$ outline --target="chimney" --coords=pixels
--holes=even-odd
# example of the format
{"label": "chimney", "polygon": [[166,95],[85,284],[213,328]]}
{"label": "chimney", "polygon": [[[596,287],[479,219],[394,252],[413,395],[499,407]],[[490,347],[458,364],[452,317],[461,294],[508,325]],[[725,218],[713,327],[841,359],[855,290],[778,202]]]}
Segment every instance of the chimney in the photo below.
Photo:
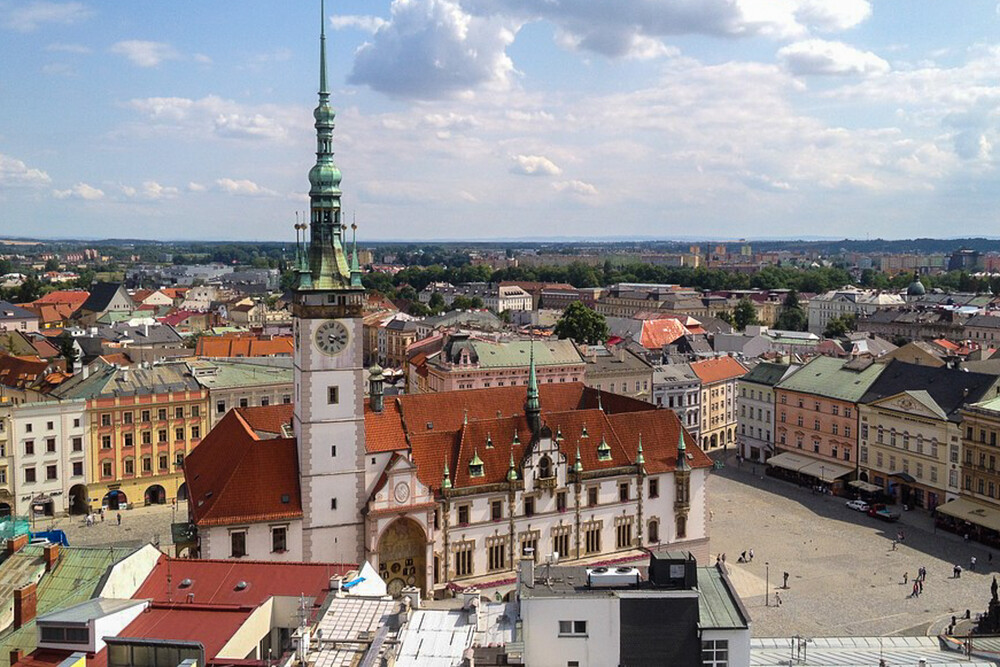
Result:
{"label": "chimney", "polygon": [[60,554],[60,546],[58,543],[49,544],[44,547],[45,572],[50,572],[55,569],[56,563],[58,562]]}
{"label": "chimney", "polygon": [[33,582],[21,588],[15,589],[14,594],[14,617],[13,628],[18,629],[36,618],[37,604],[37,599],[36,584]]}
{"label": "chimney", "polygon": [[7,546],[6,551],[9,556],[19,551],[29,543],[29,536],[25,534],[16,536],[7,540]]}
{"label": "chimney", "polygon": [[19,662],[23,658],[24,654],[24,650],[20,648],[9,651],[9,664],[12,666]]}

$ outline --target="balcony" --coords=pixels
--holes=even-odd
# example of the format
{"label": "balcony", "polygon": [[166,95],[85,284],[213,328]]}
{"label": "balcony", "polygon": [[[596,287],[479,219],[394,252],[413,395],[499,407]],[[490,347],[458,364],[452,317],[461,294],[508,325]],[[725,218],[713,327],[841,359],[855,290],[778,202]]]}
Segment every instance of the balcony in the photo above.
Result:
{"label": "balcony", "polygon": [[538,489],[547,489],[551,490],[556,488],[557,480],[555,476],[550,477],[542,478],[536,478],[535,483],[535,487]]}

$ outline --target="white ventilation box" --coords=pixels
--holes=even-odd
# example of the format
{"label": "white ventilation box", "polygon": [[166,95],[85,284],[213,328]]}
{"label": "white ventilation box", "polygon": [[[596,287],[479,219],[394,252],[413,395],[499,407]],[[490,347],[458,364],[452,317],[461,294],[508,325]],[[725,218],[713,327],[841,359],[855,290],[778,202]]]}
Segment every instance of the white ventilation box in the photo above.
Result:
{"label": "white ventilation box", "polygon": [[598,567],[586,569],[588,586],[593,588],[606,587],[618,587],[638,584],[640,580],[640,573],[638,569],[634,567]]}

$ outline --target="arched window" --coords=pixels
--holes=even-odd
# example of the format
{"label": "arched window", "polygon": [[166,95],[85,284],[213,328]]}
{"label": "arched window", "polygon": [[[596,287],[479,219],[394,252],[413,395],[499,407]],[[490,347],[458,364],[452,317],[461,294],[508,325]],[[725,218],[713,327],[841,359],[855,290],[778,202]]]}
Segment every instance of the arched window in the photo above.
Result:
{"label": "arched window", "polygon": [[651,543],[659,543],[659,522],[656,518],[648,522],[648,541]]}
{"label": "arched window", "polygon": [[676,518],[676,536],[678,539],[682,539],[686,538],[686,516],[682,515],[678,515]]}
{"label": "arched window", "polygon": [[539,463],[539,477],[543,479],[552,478],[552,463],[550,458],[547,455],[542,457]]}

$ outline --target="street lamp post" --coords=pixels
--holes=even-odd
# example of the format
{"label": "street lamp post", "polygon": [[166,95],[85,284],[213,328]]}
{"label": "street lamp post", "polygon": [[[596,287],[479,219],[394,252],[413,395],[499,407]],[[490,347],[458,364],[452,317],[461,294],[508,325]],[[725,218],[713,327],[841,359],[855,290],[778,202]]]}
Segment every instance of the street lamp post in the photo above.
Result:
{"label": "street lamp post", "polygon": [[766,606],[769,606],[769,562],[765,561],[766,577],[765,602]]}

